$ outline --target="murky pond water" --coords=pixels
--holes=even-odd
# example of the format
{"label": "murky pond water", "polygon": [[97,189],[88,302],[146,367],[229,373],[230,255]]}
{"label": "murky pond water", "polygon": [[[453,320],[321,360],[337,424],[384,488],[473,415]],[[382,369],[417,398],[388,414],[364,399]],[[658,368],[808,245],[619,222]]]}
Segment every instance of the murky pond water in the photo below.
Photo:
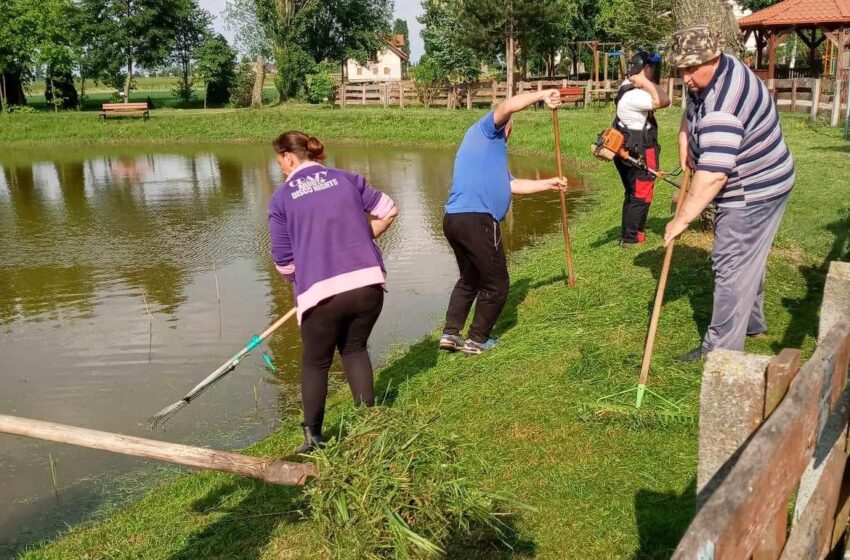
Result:
{"label": "murky pond water", "polygon": [[[165,405],[174,401],[292,305],[292,292],[271,263],[266,220],[267,201],[283,178],[266,145],[29,149],[0,151],[0,413],[149,437],[145,419]],[[372,340],[373,358],[379,363],[392,347],[417,339],[440,323],[457,271],[440,227],[453,163],[453,150],[376,147],[330,146],[328,164],[361,173],[396,200],[402,215],[381,242],[388,269],[388,296]],[[0,434],[0,557],[12,555],[24,545],[83,519],[106,501],[118,500],[146,477],[126,474],[151,472],[152,463],[110,454]],[[285,326],[263,347],[274,359],[279,373],[267,370],[257,350],[232,374],[169,423],[166,432],[152,436],[170,441],[232,449],[258,440],[283,419],[300,415],[298,390],[299,338],[295,322]],[[516,200],[503,228],[506,247],[513,251],[559,227],[559,200],[555,193]],[[516,177],[551,176],[551,163],[518,157],[511,164]],[[580,208],[581,188],[570,193],[572,210]]]}

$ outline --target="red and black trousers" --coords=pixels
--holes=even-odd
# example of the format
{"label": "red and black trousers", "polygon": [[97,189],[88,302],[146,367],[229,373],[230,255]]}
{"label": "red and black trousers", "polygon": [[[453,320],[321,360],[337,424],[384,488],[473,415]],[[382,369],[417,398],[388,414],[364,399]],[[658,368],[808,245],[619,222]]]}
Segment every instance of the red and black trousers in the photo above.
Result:
{"label": "red and black trousers", "polygon": [[[639,168],[617,157],[615,163],[625,189],[625,193],[622,212],[621,242],[631,244],[645,242],[645,229],[649,210],[654,194],[655,177],[650,173]],[[660,148],[657,144],[652,146],[631,151],[633,156],[640,156],[649,168],[657,170]]]}

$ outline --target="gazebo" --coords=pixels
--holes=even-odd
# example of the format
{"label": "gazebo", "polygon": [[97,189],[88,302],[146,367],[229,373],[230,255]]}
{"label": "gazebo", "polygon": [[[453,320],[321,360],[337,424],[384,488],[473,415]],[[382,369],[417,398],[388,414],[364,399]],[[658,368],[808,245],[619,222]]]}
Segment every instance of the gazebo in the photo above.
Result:
{"label": "gazebo", "polygon": [[762,67],[762,53],[766,44],[768,51],[768,69],[763,78],[774,79],[776,72],[776,48],[788,34],[795,32],[810,50],[810,68],[814,66],[815,54],[816,50],[825,40],[829,40],[838,50],[838,67],[837,78],[842,79],[843,54],[850,37],[850,0],[786,0],[740,19],[738,23],[746,42],[750,36],[754,36],[757,47],[757,69]]}

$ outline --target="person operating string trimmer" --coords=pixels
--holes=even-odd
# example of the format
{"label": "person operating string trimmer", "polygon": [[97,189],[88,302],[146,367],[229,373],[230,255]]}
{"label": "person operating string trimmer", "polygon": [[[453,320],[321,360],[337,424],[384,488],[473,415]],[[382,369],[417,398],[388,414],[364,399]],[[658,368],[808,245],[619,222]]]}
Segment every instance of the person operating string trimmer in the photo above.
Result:
{"label": "person operating string trimmer", "polygon": [[[627,73],[628,77],[622,84],[615,99],[616,111],[613,127],[622,133],[625,139],[625,148],[633,158],[642,162],[650,169],[658,171],[660,148],[658,141],[658,127],[653,111],[670,106],[670,100],[665,90],[653,81],[654,63],[660,60],[659,55],[651,56],[646,51],[640,51],[629,62]],[[650,205],[653,198],[656,176],[616,155],[614,160],[625,190],[622,212],[621,246],[631,246],[645,242],[645,228]]]}

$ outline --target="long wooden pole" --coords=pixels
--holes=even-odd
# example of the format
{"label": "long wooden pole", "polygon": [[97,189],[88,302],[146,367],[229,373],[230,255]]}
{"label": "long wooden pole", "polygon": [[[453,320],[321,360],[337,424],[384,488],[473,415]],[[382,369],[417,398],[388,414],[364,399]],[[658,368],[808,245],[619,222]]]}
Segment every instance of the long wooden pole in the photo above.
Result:
{"label": "long wooden pole", "polygon": [[308,477],[318,477],[314,465],[252,457],[235,453],[182,445],[54,423],[5,415],[0,415],[0,433],[4,433],[112,452],[234,474],[259,479],[277,485],[303,485]]}
{"label": "long wooden pole", "polygon": [[[575,286],[575,281],[571,251],[571,247],[567,214],[565,192],[560,190],[561,211],[562,225],[565,248],[565,258],[567,266],[569,287]],[[560,134],[559,127],[558,109],[552,109],[555,146],[555,151],[558,177],[562,179],[563,175]]]}
{"label": "long wooden pole", "polygon": [[[636,407],[640,408],[645,393],[660,314],[662,307],[676,239],[673,239],[667,246],[657,289],[644,352],[637,392]],[[691,175],[690,170],[685,170],[681,185],[675,216],[678,217],[684,204],[688,192]]]}

